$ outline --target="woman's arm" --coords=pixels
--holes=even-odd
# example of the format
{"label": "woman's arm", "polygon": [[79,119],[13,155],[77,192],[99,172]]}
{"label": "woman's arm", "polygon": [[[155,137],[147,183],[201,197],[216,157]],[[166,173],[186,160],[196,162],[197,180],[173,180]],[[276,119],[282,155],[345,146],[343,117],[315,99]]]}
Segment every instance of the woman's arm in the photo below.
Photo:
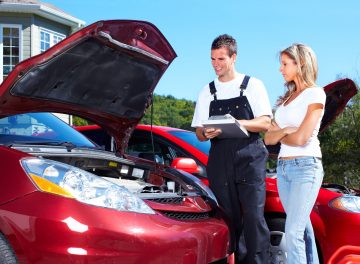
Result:
{"label": "woman's arm", "polygon": [[266,132],[264,137],[264,141],[266,145],[274,145],[281,141],[281,140],[289,134],[292,133],[293,133],[298,129],[295,127],[286,127],[282,129],[281,129],[274,120],[273,122],[272,120],[271,125],[267,132]]}
{"label": "woman's arm", "polygon": [[314,130],[321,117],[324,106],[323,104],[319,103],[313,103],[315,104],[310,104],[308,107],[307,112],[303,121],[297,130],[293,133],[287,135],[281,139],[281,143],[283,143],[290,146],[302,146],[306,144],[313,133]]}

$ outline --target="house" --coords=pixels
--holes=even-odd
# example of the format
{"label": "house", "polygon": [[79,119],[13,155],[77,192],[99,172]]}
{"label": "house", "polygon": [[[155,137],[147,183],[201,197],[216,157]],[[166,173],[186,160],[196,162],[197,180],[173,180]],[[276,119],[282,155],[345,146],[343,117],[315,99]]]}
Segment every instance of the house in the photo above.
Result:
{"label": "house", "polygon": [[[53,5],[35,0],[0,0],[0,85],[17,63],[23,60],[36,55],[44,51],[84,26],[85,22],[66,13]],[[60,117],[66,122],[71,123],[71,117],[65,115]]]}

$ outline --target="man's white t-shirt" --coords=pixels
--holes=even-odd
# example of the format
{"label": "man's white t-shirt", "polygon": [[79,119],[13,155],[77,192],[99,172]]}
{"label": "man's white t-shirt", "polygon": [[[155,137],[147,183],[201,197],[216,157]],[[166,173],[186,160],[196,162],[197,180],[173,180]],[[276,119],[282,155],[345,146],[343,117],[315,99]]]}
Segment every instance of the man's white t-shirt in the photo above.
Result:
{"label": "man's white t-shirt", "polygon": [[[289,127],[299,127],[304,119],[308,109],[308,105],[318,103],[325,106],[326,99],[326,95],[322,87],[313,86],[306,89],[292,101],[288,105],[284,106],[284,104],[279,106],[275,113],[275,120],[277,124],[280,128]],[[305,156],[312,156],[322,158],[320,143],[318,139],[318,134],[321,122],[322,117],[324,113],[324,108],[321,116],[312,134],[307,143],[303,146],[290,146],[285,144],[281,144],[281,148],[278,157]]]}
{"label": "man's white t-shirt", "polygon": [[[247,97],[249,103],[255,118],[264,115],[272,117],[272,112],[267,92],[263,83],[259,80],[251,76],[247,87],[244,91],[243,95]],[[209,109],[210,103],[214,100],[214,96],[210,92],[209,86],[208,84],[200,91],[196,105],[191,127],[202,127],[202,121],[209,119]],[[240,86],[245,76],[244,74],[238,74],[234,79],[228,82],[220,82],[217,77],[214,81],[217,92],[216,93],[218,100],[222,100],[227,99],[238,97],[240,96]]]}

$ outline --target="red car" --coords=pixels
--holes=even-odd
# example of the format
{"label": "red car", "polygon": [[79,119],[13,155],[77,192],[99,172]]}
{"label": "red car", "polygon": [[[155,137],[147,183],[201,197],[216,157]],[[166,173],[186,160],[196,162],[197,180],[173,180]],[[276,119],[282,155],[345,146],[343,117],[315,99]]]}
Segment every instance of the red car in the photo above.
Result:
{"label": "red car", "polygon": [[[338,254],[338,250],[346,246],[353,246],[343,255],[343,259],[355,256],[360,257],[359,250],[352,250],[353,247],[360,247],[360,192],[356,190],[351,190],[335,184],[323,184],[311,215],[311,219],[313,224],[319,253],[322,263],[328,263],[333,254]],[[205,167],[207,163],[210,144],[209,141],[201,142],[197,140],[196,135],[192,132],[175,128],[144,125],[138,125],[130,138],[126,153],[131,155],[154,160],[159,164],[176,168],[192,173],[200,178],[203,182],[207,183]],[[284,240],[285,214],[278,195],[276,181],[273,177],[268,177],[266,181],[267,199],[266,197],[265,215],[271,234],[271,245],[272,263],[284,263]],[[342,111],[348,101],[357,91],[356,85],[350,79],[342,79],[326,86],[327,100],[325,113],[322,124],[321,130],[325,129]],[[97,126],[83,126],[76,129],[107,149],[111,150],[111,137]],[[278,146],[268,148],[271,155],[276,155]],[[153,134],[153,142],[150,138]]]}
{"label": "red car", "polygon": [[[229,263],[231,251],[230,236],[226,221],[211,191],[197,178],[190,174],[174,169],[155,166],[153,162],[133,157],[126,158],[123,154],[132,130],[142,117],[151,99],[155,86],[176,55],[171,46],[155,26],[147,22],[137,21],[114,20],[97,22],[79,31],[42,54],[18,64],[0,87],[0,263],[173,263],[190,264]],[[114,135],[117,148],[115,153],[100,149],[84,136],[49,112],[63,113],[80,116],[95,122]]]}

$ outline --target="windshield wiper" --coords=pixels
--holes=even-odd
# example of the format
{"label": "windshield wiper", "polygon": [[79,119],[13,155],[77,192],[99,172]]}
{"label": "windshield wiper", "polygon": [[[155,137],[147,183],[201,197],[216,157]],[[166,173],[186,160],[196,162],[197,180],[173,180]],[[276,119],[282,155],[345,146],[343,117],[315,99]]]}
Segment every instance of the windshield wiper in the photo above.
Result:
{"label": "windshield wiper", "polygon": [[4,145],[10,148],[14,146],[12,145],[43,145],[58,146],[62,146],[66,147],[67,151],[70,152],[72,152],[70,151],[78,146],[74,144],[75,143],[64,141],[13,141],[6,144]]}

